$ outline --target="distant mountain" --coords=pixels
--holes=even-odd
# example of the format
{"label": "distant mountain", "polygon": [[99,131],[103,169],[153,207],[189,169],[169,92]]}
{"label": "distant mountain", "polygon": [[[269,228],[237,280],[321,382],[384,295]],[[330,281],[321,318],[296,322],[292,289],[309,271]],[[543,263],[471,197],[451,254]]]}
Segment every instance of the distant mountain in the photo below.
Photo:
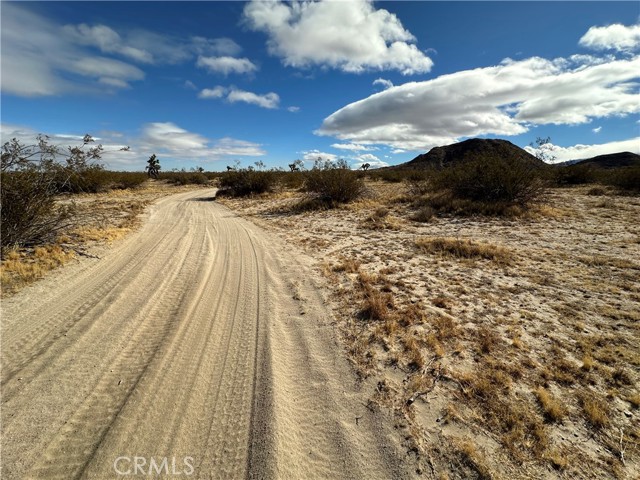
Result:
{"label": "distant mountain", "polygon": [[410,161],[396,166],[395,168],[426,169],[432,168],[441,169],[456,163],[492,158],[515,159],[538,166],[543,166],[544,162],[509,141],[497,139],[479,139],[475,138],[446,146],[432,148],[429,152],[419,155]]}
{"label": "distant mountain", "polygon": [[578,161],[573,165],[588,165],[608,169],[621,167],[638,166],[640,165],[640,155],[629,152],[621,152],[617,153],[596,156],[591,158]]}

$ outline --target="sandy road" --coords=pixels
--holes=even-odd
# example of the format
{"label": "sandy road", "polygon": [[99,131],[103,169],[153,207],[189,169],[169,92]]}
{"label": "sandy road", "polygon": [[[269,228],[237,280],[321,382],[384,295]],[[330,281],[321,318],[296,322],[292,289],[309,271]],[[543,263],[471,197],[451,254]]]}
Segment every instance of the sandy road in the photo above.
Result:
{"label": "sandy road", "polygon": [[151,207],[142,229],[98,259],[86,259],[3,302],[1,333],[2,439],[2,479],[134,478],[148,476],[152,457],[163,477],[222,478],[400,478],[406,476],[395,441],[385,422],[367,409],[350,370],[333,339],[328,313],[304,266],[275,239],[210,199],[214,192],[202,190],[165,197]]}

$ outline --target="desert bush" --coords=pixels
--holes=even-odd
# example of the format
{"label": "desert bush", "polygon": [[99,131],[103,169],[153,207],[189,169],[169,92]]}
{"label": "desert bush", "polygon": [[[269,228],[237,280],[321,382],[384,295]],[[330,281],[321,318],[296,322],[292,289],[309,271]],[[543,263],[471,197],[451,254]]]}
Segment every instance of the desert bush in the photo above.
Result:
{"label": "desert bush", "polygon": [[526,206],[539,200],[544,189],[544,183],[541,177],[541,170],[538,166],[519,160],[502,159],[490,157],[463,163],[442,170],[437,174],[433,175],[432,180],[435,188],[449,191],[457,198],[486,203],[502,203]]}
{"label": "desert bush", "polygon": [[1,220],[2,252],[13,246],[34,245],[51,240],[57,232],[69,225],[73,207],[73,203],[56,204],[56,196],[63,191],[75,191],[78,186],[83,184],[84,175],[88,172],[94,173],[102,171],[102,167],[91,162],[100,158],[102,145],[86,148],[94,140],[87,134],[81,147],[71,147],[66,151],[49,144],[47,136],[38,136],[36,145],[23,145],[16,138],[3,145],[1,158],[2,186],[0,203],[1,209]]}
{"label": "desert bush", "polygon": [[303,188],[306,178],[306,172],[300,171],[294,171],[290,172],[278,172],[278,183],[286,188],[293,189],[297,190]]}
{"label": "desert bush", "polygon": [[584,165],[577,164],[573,165],[552,167],[552,168],[549,172],[549,176],[553,184],[557,186],[567,186],[588,184],[597,182],[598,177],[598,173],[596,169],[589,165]]}
{"label": "desert bush", "polygon": [[160,173],[158,178],[166,181],[174,185],[186,185],[190,184],[201,185],[205,185],[209,183],[209,179],[203,172],[197,171],[193,171],[189,172],[184,170],[179,171]]}
{"label": "desert bush", "polygon": [[364,190],[364,184],[358,173],[350,170],[345,160],[339,160],[336,162],[318,159],[315,163],[313,169],[308,172],[304,187],[305,191],[313,195],[322,202],[328,204],[343,203],[347,203],[360,197]]}
{"label": "desert bush", "polygon": [[640,192],[640,166],[635,166],[631,167],[625,167],[616,169],[608,173],[603,180],[604,183],[625,191],[636,192]]}
{"label": "desert bush", "polygon": [[275,185],[277,178],[276,172],[272,171],[256,170],[252,168],[246,168],[242,169],[232,170],[223,173],[220,177],[220,189],[217,195],[225,195],[239,197],[254,195],[272,191]]}

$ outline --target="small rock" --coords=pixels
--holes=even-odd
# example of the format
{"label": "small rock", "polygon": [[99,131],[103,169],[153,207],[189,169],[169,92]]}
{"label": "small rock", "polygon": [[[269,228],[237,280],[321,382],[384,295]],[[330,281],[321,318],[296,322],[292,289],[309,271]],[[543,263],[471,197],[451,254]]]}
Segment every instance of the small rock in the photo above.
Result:
{"label": "small rock", "polygon": [[632,413],[629,411],[624,411],[624,414],[627,418],[631,418],[632,417]]}

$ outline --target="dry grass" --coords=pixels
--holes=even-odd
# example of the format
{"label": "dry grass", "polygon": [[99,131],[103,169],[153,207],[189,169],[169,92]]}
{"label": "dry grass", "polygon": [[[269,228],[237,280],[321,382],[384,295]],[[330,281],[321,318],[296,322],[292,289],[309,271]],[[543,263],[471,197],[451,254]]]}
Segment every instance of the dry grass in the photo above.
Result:
{"label": "dry grass", "polygon": [[537,399],[541,406],[545,416],[550,422],[561,422],[566,417],[567,413],[566,408],[557,399],[553,397],[549,391],[542,387],[538,387],[534,392]]}
{"label": "dry grass", "polygon": [[513,259],[513,255],[511,251],[504,247],[487,243],[480,243],[467,239],[463,239],[447,237],[438,237],[432,238],[424,237],[416,240],[415,245],[421,250],[428,253],[437,253],[457,258],[490,260],[500,264],[509,264]]}
{"label": "dry grass", "polygon": [[474,470],[480,480],[492,480],[497,478],[495,474],[488,464],[484,454],[471,440],[465,438],[463,439],[454,439],[453,444],[462,460],[466,465]]}
{"label": "dry grass", "polygon": [[21,288],[43,277],[50,271],[66,263],[75,257],[74,251],[65,250],[59,245],[46,245],[48,246],[38,247],[30,251],[22,251],[14,250],[10,252],[2,262],[1,271],[2,291],[3,295],[13,293],[17,291]]}
{"label": "dry grass", "polygon": [[599,398],[591,392],[583,392],[580,396],[580,400],[585,418],[595,429],[601,429],[610,424],[610,411],[608,406],[605,401]]}

